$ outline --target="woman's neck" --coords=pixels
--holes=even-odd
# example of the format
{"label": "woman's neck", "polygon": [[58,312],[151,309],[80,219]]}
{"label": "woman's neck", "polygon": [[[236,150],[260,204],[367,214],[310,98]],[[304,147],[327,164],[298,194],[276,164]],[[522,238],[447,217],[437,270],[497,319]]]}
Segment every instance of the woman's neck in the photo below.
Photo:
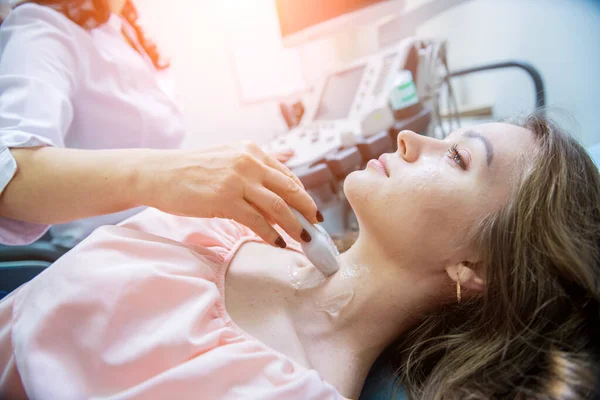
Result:
{"label": "woman's neck", "polygon": [[294,284],[297,289],[295,298],[288,306],[297,333],[312,367],[318,370],[324,378],[335,386],[347,397],[358,397],[370,367],[385,348],[414,322],[419,314],[426,311],[424,305],[434,283],[426,279],[416,279],[397,261],[392,261],[375,247],[360,239],[349,251],[341,255],[341,270],[323,282],[319,282],[311,271],[315,268],[310,266],[299,269]]}

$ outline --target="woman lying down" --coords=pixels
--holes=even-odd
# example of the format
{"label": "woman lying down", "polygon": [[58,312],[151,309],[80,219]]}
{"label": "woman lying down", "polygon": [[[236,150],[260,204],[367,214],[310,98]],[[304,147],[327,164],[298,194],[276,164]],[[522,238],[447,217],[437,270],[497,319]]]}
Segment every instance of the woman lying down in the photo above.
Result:
{"label": "woman lying down", "polygon": [[358,241],[342,257],[341,271],[326,280],[310,264],[289,237],[287,250],[267,245],[248,229],[228,220],[205,220],[175,217],[151,209],[116,227],[103,227],[35,279],[0,303],[0,362],[2,398],[63,399],[103,398],[122,399],[357,399],[371,365],[383,353],[397,370],[398,380],[412,399],[479,399],[502,398],[586,399],[593,393],[598,369],[600,246],[600,181],[596,167],[579,144],[541,117],[531,117],[521,126],[498,123],[457,130],[443,141],[403,131],[398,137],[398,151],[347,177],[344,189],[361,225]]}

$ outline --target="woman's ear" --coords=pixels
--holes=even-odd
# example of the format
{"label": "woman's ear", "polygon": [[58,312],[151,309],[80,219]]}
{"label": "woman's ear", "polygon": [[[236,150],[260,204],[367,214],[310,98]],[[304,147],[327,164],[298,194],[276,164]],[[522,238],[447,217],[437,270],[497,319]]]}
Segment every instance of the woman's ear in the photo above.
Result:
{"label": "woman's ear", "polygon": [[482,265],[479,263],[475,263],[465,261],[446,267],[446,271],[451,279],[455,282],[459,282],[462,288],[479,292],[485,290],[485,284],[478,271],[482,271]]}

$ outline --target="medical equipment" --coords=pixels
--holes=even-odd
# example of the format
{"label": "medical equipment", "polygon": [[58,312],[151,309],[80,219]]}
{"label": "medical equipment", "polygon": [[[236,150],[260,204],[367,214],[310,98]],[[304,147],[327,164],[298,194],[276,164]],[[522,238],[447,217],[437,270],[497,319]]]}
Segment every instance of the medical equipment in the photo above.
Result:
{"label": "medical equipment", "polygon": [[311,224],[304,216],[295,209],[290,208],[304,229],[311,235],[312,239],[310,242],[300,242],[301,246],[304,253],[311,263],[326,276],[330,276],[339,270],[339,253],[329,234],[321,226]]}
{"label": "medical equipment", "polygon": [[389,94],[389,105],[395,119],[401,119],[405,116],[409,116],[414,114],[419,111],[422,107],[418,97],[416,88],[413,80],[412,73],[408,70],[403,70],[398,72],[392,89]]}
{"label": "medical equipment", "polygon": [[288,129],[298,126],[301,120],[304,113],[304,106],[300,100],[292,104],[279,103],[280,108],[280,112],[285,120]]}
{"label": "medical equipment", "polygon": [[[267,151],[280,151],[292,148],[296,154],[287,164],[292,169],[310,164],[339,149],[351,147],[383,131],[387,131],[393,126],[395,119],[389,104],[389,95],[399,75],[405,67],[411,51],[417,44],[420,48],[429,43],[422,44],[420,40],[410,38],[402,41],[399,45],[354,62],[335,70],[323,78],[317,87],[315,98],[308,102],[301,122],[299,126],[277,137],[267,147]],[[430,82],[429,86],[433,86],[434,82]]]}

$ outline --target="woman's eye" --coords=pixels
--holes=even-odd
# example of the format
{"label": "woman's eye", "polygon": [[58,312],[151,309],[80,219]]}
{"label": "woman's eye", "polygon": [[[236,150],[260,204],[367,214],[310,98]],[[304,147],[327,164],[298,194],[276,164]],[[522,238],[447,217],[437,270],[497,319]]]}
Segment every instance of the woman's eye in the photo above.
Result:
{"label": "woman's eye", "polygon": [[453,160],[456,164],[464,170],[466,170],[466,164],[463,158],[459,152],[456,144],[453,145],[453,146],[448,149],[448,157]]}

